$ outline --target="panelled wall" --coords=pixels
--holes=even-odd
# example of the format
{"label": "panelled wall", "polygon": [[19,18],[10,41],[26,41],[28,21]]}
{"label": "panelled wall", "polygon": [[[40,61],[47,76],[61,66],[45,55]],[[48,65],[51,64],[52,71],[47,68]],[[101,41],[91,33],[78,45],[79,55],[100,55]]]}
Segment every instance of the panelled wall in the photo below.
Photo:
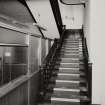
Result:
{"label": "panelled wall", "polygon": [[36,102],[38,98],[38,92],[40,75],[40,71],[39,66],[41,65],[49,50],[50,49],[52,40],[47,38],[45,39],[40,36],[41,35],[27,33],[16,31],[6,28],[0,27],[0,105],[36,105]]}

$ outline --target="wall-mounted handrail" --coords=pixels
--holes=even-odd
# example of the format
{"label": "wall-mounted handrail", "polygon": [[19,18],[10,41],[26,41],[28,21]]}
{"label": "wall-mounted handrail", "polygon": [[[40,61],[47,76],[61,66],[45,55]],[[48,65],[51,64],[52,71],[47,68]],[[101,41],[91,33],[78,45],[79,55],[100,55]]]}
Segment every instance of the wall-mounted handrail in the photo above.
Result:
{"label": "wall-mounted handrail", "polygon": [[90,100],[90,104],[92,100],[92,63],[89,62],[89,52],[88,51],[86,37],[84,35],[84,31],[82,28],[81,32],[82,42],[82,48],[84,60],[84,64],[87,78],[88,86],[87,84],[88,92],[88,96]]}

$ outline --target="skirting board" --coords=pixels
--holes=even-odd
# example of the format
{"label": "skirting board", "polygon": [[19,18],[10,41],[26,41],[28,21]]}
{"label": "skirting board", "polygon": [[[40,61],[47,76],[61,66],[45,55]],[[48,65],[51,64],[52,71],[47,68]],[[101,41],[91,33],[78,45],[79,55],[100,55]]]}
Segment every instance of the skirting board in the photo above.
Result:
{"label": "skirting board", "polygon": [[93,105],[102,105],[100,104],[90,104]]}

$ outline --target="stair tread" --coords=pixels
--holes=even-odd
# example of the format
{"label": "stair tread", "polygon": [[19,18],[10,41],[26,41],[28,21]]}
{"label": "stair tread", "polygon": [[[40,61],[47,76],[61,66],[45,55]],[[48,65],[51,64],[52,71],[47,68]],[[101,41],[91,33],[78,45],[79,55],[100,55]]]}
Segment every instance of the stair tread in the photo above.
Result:
{"label": "stair tread", "polygon": [[[80,91],[87,92],[88,91],[86,87],[81,86],[78,84],[79,85],[75,85],[75,89],[74,86],[72,89],[73,84],[71,84],[67,83],[67,84],[60,85],[56,84],[49,84],[47,89],[54,90],[52,89],[57,89],[55,90],[59,89],[63,90],[66,89],[64,90],[75,91]],[[63,87],[63,85],[64,85],[64,86]],[[72,86],[71,87],[71,85],[72,85]]]}
{"label": "stair tread", "polygon": [[45,99],[49,99],[53,97],[58,98],[72,99],[85,100],[89,99],[88,98],[87,96],[83,96],[82,94],[82,96],[78,93],[69,94],[71,93],[67,91],[54,91],[53,93],[51,92],[47,92],[45,98]]}
{"label": "stair tread", "polygon": [[60,88],[73,89],[79,89],[80,85],[79,83],[62,83],[64,84],[57,82],[59,83],[53,84],[49,84],[48,89],[56,88]]}
{"label": "stair tread", "polygon": [[85,101],[89,101],[89,98],[86,96],[80,96],[82,97],[75,98],[69,99],[71,98],[65,98],[55,97],[51,97],[51,100],[57,101],[61,101],[64,102],[62,101],[72,102],[76,102]]}
{"label": "stair tread", "polygon": [[73,79],[75,80],[72,79],[72,80],[65,79],[64,81],[64,78],[58,79],[60,78],[55,77],[51,77],[50,82],[54,82],[58,83],[56,82],[66,83],[64,82],[69,83],[84,83],[88,82],[84,79],[79,78],[78,80]]}

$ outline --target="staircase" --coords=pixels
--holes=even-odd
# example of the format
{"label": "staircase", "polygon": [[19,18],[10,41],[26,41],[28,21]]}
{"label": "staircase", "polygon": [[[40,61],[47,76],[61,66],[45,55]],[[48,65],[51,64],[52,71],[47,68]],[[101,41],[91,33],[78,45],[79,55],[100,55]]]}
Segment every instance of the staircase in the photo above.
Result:
{"label": "staircase", "polygon": [[88,89],[87,76],[84,66],[84,60],[82,45],[82,40],[79,32],[75,32],[71,33],[72,32],[67,32],[64,37],[63,40],[63,42],[59,49],[57,49],[56,53],[52,61],[49,66],[51,67],[50,72],[50,77],[48,80],[47,86],[45,88],[46,91],[45,92],[42,103],[38,104],[41,105],[89,105]]}

